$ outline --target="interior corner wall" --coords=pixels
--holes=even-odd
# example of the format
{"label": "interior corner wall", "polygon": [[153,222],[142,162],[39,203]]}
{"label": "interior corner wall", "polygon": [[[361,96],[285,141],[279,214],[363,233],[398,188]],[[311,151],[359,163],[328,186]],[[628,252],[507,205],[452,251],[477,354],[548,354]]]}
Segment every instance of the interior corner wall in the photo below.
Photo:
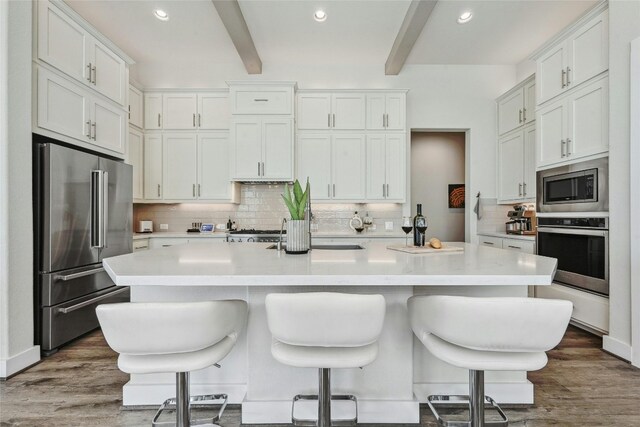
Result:
{"label": "interior corner wall", "polygon": [[609,1],[609,77],[610,111],[609,118],[610,174],[609,180],[610,230],[609,234],[610,248],[610,310],[609,335],[604,337],[603,345],[606,350],[626,359],[630,359],[631,349],[631,272],[630,237],[630,125],[630,42],[640,35],[640,1]]}
{"label": "interior corner wall", "polygon": [[8,226],[3,232],[4,250],[2,263],[6,263],[6,271],[1,272],[2,300],[0,308],[3,314],[2,337],[3,348],[0,357],[5,374],[9,375],[37,361],[39,350],[33,344],[34,321],[33,316],[33,282],[32,187],[31,107],[32,97],[32,1],[10,1],[2,2],[4,10],[8,15],[6,28],[7,58],[7,109],[2,126],[6,129],[4,146],[0,152],[0,156],[7,167],[2,173],[6,193],[0,218],[0,224]]}
{"label": "interior corner wall", "polygon": [[518,83],[523,81],[531,75],[536,73],[536,62],[530,59],[525,59],[516,65],[516,79]]}
{"label": "interior corner wall", "polygon": [[1,1],[0,6],[0,361],[8,358],[8,316],[7,309],[9,276],[8,271],[8,231],[9,227],[8,220],[8,140],[7,128],[8,120],[7,114],[8,110],[8,45],[7,41],[8,35],[8,2]]}

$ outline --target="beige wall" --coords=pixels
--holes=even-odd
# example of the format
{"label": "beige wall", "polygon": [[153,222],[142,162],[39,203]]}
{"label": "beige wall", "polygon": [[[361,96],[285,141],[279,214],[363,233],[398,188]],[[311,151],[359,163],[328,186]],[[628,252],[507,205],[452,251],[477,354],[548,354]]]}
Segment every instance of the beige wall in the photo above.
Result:
{"label": "beige wall", "polygon": [[427,237],[436,237],[445,241],[465,241],[465,214],[464,209],[449,209],[448,204],[448,184],[465,184],[465,134],[461,132],[414,132],[411,137],[411,186],[412,214],[415,214],[415,205],[421,202],[423,206],[423,213],[427,219],[428,225]]}

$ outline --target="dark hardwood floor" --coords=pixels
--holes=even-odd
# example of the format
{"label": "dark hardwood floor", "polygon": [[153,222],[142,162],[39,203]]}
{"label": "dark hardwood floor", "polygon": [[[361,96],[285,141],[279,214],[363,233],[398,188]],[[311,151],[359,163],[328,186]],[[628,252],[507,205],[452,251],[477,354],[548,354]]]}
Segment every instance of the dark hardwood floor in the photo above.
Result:
{"label": "dark hardwood floor", "polygon": [[[148,426],[156,410],[126,410],[121,407],[121,387],[129,377],[116,368],[116,354],[109,349],[100,332],[96,332],[70,345],[28,370],[0,383],[0,426]],[[640,370],[602,351],[601,339],[575,328],[570,327],[561,344],[549,354],[549,364],[544,370],[529,373],[529,378],[536,385],[535,405],[505,407],[512,426],[538,427],[543,426],[640,426]],[[226,427],[239,426],[239,408],[231,408],[226,411],[221,424]],[[436,426],[428,408],[422,407],[422,426]]]}

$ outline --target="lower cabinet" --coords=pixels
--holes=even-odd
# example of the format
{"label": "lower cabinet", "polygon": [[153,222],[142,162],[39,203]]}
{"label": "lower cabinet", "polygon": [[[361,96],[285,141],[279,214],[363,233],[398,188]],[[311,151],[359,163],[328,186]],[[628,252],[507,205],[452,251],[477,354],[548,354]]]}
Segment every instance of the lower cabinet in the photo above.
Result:
{"label": "lower cabinet", "polygon": [[137,252],[145,250],[148,250],[150,247],[150,239],[137,239],[133,240],[133,252]]}
{"label": "lower cabinet", "polygon": [[485,246],[526,253],[535,254],[535,239],[528,240],[512,238],[491,236],[488,235],[478,234],[479,244]]}
{"label": "lower cabinet", "polygon": [[[148,239],[148,249],[153,249],[165,247],[195,243],[212,243],[219,242],[217,243],[225,242],[224,236],[210,237],[196,237],[192,238],[184,237],[152,237]],[[140,240],[134,240],[134,253],[135,251],[135,242]]]}

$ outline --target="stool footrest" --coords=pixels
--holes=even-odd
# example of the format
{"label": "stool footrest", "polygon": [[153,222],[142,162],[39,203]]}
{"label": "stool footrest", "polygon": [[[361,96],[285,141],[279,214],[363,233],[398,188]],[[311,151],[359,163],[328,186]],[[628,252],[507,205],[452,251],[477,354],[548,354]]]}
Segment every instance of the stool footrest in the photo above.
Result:
{"label": "stool footrest", "polygon": [[[199,408],[208,408],[220,404],[218,403],[201,403],[199,402],[223,401],[219,411],[213,418],[191,419],[191,426],[194,426],[206,424],[214,424],[219,421],[227,405],[227,400],[228,396],[225,394],[216,394],[214,395],[201,395],[191,396],[189,400],[189,406]],[[161,422],[157,421],[164,410],[176,410],[176,398],[170,398],[165,400],[156,413],[152,421],[152,427],[165,426],[175,426],[175,421],[165,421]]]}
{"label": "stool footrest", "polygon": [[[437,411],[435,405],[449,405],[456,406],[464,404],[466,406],[470,406],[470,399],[468,395],[430,395],[427,399],[427,403],[440,426],[445,427],[473,427],[470,420],[464,421],[444,420]],[[485,396],[485,403],[489,404],[491,408],[495,409],[502,419],[502,421],[485,421],[483,426],[490,427],[508,427],[508,418],[495,400],[488,396]]]}
{"label": "stool footrest", "polygon": [[[319,395],[304,395],[300,394],[293,397],[292,414],[292,422],[294,426],[301,427],[312,427],[317,426],[317,419],[299,419],[294,417],[294,411],[295,403],[300,400],[319,400]],[[331,400],[346,400],[353,401],[355,405],[356,413],[354,418],[348,419],[331,420],[331,425],[337,427],[347,427],[356,426],[358,418],[357,403],[357,398],[353,395],[331,395]]]}

